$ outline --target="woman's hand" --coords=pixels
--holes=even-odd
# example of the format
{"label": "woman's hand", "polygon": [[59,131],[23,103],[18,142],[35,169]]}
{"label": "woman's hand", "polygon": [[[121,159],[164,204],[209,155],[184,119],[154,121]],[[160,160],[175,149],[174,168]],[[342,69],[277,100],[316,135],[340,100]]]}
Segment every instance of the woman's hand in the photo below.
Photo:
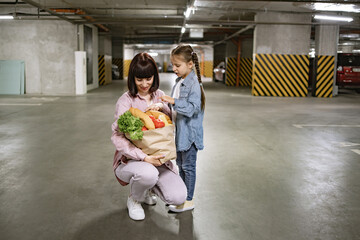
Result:
{"label": "woman's hand", "polygon": [[175,103],[175,99],[169,96],[165,95],[163,95],[162,97],[161,95],[161,100],[165,102],[167,102],[171,104],[174,104]]}
{"label": "woman's hand", "polygon": [[147,162],[157,167],[157,166],[161,166],[163,163],[159,160],[162,159],[166,156],[162,155],[157,155],[155,156],[148,156],[144,158],[144,162]]}

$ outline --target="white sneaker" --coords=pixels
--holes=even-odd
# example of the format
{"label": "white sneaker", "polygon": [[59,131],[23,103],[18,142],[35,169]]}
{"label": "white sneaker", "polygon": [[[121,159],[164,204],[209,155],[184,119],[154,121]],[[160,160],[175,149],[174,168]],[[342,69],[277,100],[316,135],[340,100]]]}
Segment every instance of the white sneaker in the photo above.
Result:
{"label": "white sneaker", "polygon": [[188,211],[194,209],[194,204],[193,200],[189,201],[186,200],[183,204],[177,206],[175,205],[169,205],[169,210],[173,211],[174,212],[180,213],[181,212]]}
{"label": "white sneaker", "polygon": [[154,195],[150,189],[146,191],[145,194],[145,198],[144,203],[148,205],[156,205],[157,201],[157,198],[155,194]]}
{"label": "white sneaker", "polygon": [[129,217],[134,220],[143,220],[145,217],[144,209],[142,208],[141,204],[130,196],[129,196],[127,201],[127,205],[128,209]]}

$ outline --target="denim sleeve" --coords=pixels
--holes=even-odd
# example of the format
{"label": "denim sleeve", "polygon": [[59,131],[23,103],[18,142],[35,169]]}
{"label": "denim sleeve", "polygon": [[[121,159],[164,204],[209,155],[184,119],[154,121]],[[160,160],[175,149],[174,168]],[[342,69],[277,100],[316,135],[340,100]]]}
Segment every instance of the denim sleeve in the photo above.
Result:
{"label": "denim sleeve", "polygon": [[175,99],[175,103],[173,107],[177,114],[181,114],[185,116],[190,118],[191,117],[199,112],[200,112],[201,106],[201,93],[199,84],[193,84],[191,87],[189,92],[180,92],[180,97],[177,99]]}

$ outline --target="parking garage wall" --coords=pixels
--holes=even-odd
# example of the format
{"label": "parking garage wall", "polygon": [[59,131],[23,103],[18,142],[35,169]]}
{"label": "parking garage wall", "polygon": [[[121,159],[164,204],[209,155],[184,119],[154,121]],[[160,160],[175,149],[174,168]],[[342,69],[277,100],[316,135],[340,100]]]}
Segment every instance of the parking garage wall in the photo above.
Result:
{"label": "parking garage wall", "polygon": [[75,60],[74,53],[77,49],[77,30],[76,26],[64,21],[42,21],[1,21],[0,26],[1,37],[0,40],[0,60],[25,60],[25,91],[29,94],[69,95],[75,94]]}

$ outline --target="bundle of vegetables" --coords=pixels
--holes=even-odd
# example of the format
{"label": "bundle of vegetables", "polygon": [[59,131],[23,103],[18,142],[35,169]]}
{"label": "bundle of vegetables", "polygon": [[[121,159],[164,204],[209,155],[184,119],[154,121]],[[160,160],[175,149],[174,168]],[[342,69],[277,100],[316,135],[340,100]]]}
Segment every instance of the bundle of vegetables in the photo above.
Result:
{"label": "bundle of vegetables", "polygon": [[143,122],[141,121],[139,117],[136,117],[132,115],[130,111],[127,111],[119,117],[118,122],[119,130],[124,133],[129,133],[131,139],[136,140],[141,140],[143,137],[142,127],[144,126]]}
{"label": "bundle of vegetables", "polygon": [[172,124],[171,120],[167,115],[163,113],[158,111],[154,111],[150,110],[145,113],[140,110],[136,108],[131,108],[119,117],[118,122],[119,130],[124,133],[129,133],[130,139],[135,140],[141,140],[143,137],[143,132],[141,131],[151,130],[164,127]]}
{"label": "bundle of vegetables", "polygon": [[[171,125],[172,123],[172,122],[169,117],[165,114],[161,112],[152,110],[148,111],[144,113],[149,116],[149,117],[152,121],[154,124],[155,128],[160,128]],[[147,125],[143,126],[146,127],[146,126]]]}

